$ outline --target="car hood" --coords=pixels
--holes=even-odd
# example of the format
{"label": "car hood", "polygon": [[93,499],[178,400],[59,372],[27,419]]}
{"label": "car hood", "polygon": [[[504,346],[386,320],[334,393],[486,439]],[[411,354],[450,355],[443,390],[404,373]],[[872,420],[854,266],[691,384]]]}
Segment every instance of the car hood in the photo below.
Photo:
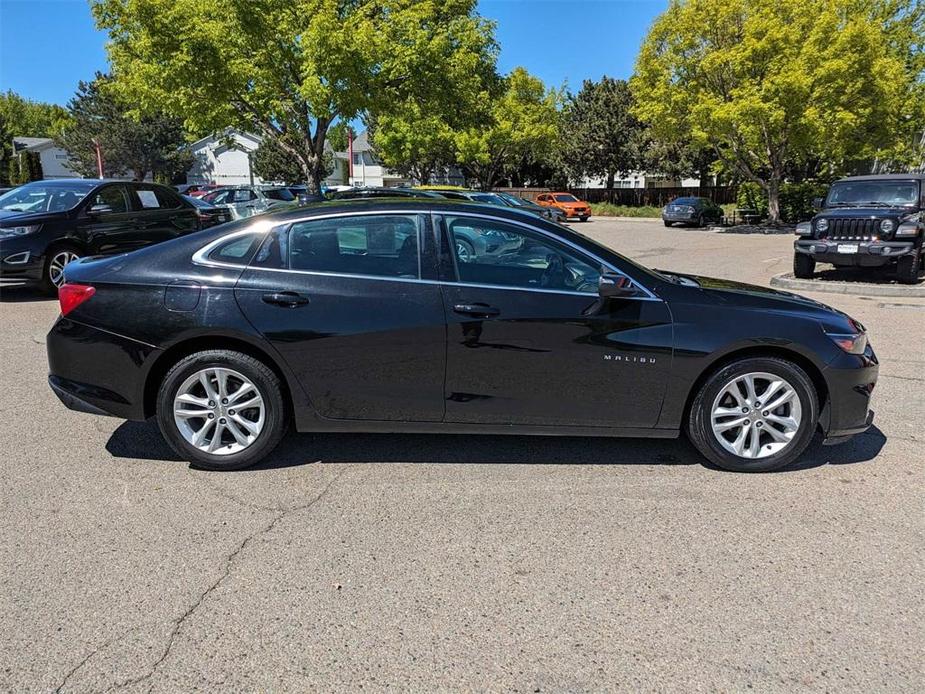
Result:
{"label": "car hood", "polygon": [[[768,310],[788,311],[805,314],[808,312],[848,318],[846,314],[816,300],[793,293],[760,286],[723,279],[676,273],[667,273],[696,283],[696,288],[716,302],[725,303],[740,308],[758,308]],[[688,285],[693,289],[694,285]]]}
{"label": "car hood", "polygon": [[829,219],[838,218],[851,218],[866,217],[877,218],[902,216],[915,213],[917,210],[913,207],[907,207],[897,206],[895,207],[848,207],[828,208],[819,212],[817,216]]}
{"label": "car hood", "polygon": [[59,216],[43,212],[23,212],[8,210],[0,210],[0,226],[9,226],[38,224],[52,219]]}

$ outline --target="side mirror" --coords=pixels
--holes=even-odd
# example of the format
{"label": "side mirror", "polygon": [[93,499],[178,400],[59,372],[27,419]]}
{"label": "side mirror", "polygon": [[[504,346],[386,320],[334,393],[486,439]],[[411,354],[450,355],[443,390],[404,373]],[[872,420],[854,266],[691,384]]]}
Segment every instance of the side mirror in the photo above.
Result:
{"label": "side mirror", "polygon": [[812,205],[815,210],[820,210],[823,208],[824,202],[823,198],[818,197],[813,199]]}
{"label": "side mirror", "polygon": [[637,295],[638,291],[629,278],[623,275],[610,272],[605,272],[600,275],[598,293],[601,298],[625,298]]}
{"label": "side mirror", "polygon": [[96,215],[108,213],[112,213],[112,209],[110,205],[102,204],[96,204],[89,207],[88,213],[92,215]]}

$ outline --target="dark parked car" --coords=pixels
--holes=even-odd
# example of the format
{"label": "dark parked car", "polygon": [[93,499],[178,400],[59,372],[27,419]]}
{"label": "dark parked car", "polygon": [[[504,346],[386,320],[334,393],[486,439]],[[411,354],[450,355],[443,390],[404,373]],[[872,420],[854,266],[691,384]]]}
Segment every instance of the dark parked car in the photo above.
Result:
{"label": "dark parked car", "polygon": [[708,198],[700,197],[681,197],[675,199],[662,209],[662,218],[665,226],[669,227],[676,223],[701,227],[705,226],[707,222],[719,223],[724,215],[723,209]]}
{"label": "dark parked car", "polygon": [[[61,315],[47,337],[51,387],[70,408],[140,421],[155,415],[165,439],[181,457],[210,470],[248,467],[270,453],[291,423],[300,431],[675,437],[685,430],[706,459],[731,470],[767,471],[797,460],[819,428],[831,444],[868,429],[873,416],[869,406],[879,367],[863,327],[844,314],[800,296],[733,282],[652,271],[567,228],[510,208],[435,200],[394,199],[320,204],[233,223],[113,259],[85,259],[68,265],[60,293]],[[475,228],[517,240],[507,253],[478,255],[464,263],[453,251],[459,230]]]}
{"label": "dark parked car", "polygon": [[31,182],[0,196],[0,279],[35,282],[51,293],[62,281],[62,272],[65,265],[80,256],[113,254],[132,250],[180,236],[201,228],[196,210],[173,189],[155,184],[105,180],[64,179]]}
{"label": "dark parked car", "polygon": [[230,221],[232,220],[232,213],[226,208],[216,206],[202,199],[184,195],[183,198],[192,205],[195,209],[200,222],[200,228],[203,229]]}
{"label": "dark parked car", "polygon": [[925,228],[925,174],[891,174],[845,178],[832,184],[824,201],[816,201],[821,210],[810,221],[801,223],[796,228],[797,238],[794,245],[794,276],[801,278],[813,278],[816,262],[829,263],[838,267],[874,267],[894,270],[900,282],[914,284],[922,276]]}

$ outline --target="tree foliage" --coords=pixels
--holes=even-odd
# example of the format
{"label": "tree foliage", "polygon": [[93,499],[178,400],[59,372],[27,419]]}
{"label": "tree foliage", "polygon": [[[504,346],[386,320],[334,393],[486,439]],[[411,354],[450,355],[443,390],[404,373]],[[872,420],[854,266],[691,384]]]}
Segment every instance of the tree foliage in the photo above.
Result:
{"label": "tree foliage", "polygon": [[432,113],[446,113],[454,108],[459,93],[477,93],[494,72],[497,51],[492,24],[475,14],[476,0],[214,0],[92,0],[97,24],[110,33],[109,55],[123,92],[143,106],[159,106],[184,119],[187,129],[217,131],[231,125],[273,139],[298,160],[306,180],[317,189],[322,179],[324,145],[329,126],[338,119],[350,122],[359,116],[386,110],[393,104],[411,100]]}
{"label": "tree foliage", "polygon": [[[7,184],[21,183],[19,173],[19,162],[11,160],[13,137],[54,137],[68,121],[67,111],[61,106],[28,100],[11,91],[0,94],[0,183]],[[16,171],[16,180],[10,180],[12,170]]]}
{"label": "tree foliage", "polygon": [[143,180],[149,173],[166,181],[189,169],[193,160],[187,149],[181,122],[177,119],[157,112],[140,112],[130,107],[122,100],[109,77],[98,74],[93,82],[80,82],[75,96],[68,104],[70,122],[57,139],[59,145],[69,152],[69,167],[84,176],[93,177],[98,175],[96,141],[103,152],[104,176],[120,176],[132,171],[135,180]]}
{"label": "tree foliage", "polygon": [[923,126],[922,74],[923,4],[918,0],[673,0],[667,11],[656,20],[642,47],[632,83],[639,117],[650,125],[656,137],[668,142],[685,142],[712,149],[725,171],[742,179],[758,183],[768,195],[770,220],[780,220],[779,189],[787,171],[816,156],[834,171],[852,160],[890,154],[909,147],[911,132]]}
{"label": "tree foliage", "polygon": [[504,79],[502,95],[490,102],[486,124],[471,126],[456,132],[453,138],[456,158],[468,176],[476,181],[481,188],[488,189],[501,177],[522,166],[526,161],[541,161],[551,155],[558,132],[559,106],[561,99],[559,92],[547,89],[540,79],[531,75],[523,67],[517,67]]}
{"label": "tree foliage", "polygon": [[642,161],[641,153],[644,128],[632,111],[633,99],[627,81],[614,79],[605,76],[598,82],[586,80],[578,94],[569,96],[563,113],[559,160],[571,179],[579,181],[588,178],[606,178],[606,188],[612,188],[615,176],[622,175],[639,168]]}
{"label": "tree foliage", "polygon": [[371,144],[376,157],[387,167],[422,184],[429,184],[436,173],[453,164],[455,160],[454,143],[455,133],[442,117],[423,111],[417,103],[407,102],[399,108],[370,119],[368,124]]}
{"label": "tree foliage", "polygon": [[[281,182],[290,184],[297,183],[304,183],[304,172],[297,157],[293,156],[290,151],[280,146],[278,139],[264,138],[252,155],[252,162],[253,172],[265,181]],[[323,178],[328,176],[334,171],[334,159],[331,152],[326,152],[322,158],[323,169],[321,174]]]}

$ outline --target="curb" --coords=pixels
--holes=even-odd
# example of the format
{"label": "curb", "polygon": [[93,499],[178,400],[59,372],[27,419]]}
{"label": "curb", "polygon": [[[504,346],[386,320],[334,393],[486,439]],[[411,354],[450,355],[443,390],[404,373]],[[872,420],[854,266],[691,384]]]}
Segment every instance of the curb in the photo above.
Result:
{"label": "curb", "polygon": [[833,280],[812,280],[796,279],[790,272],[771,277],[770,286],[783,289],[864,296],[886,297],[925,298],[925,284],[915,285],[882,285],[859,282],[849,282]]}

